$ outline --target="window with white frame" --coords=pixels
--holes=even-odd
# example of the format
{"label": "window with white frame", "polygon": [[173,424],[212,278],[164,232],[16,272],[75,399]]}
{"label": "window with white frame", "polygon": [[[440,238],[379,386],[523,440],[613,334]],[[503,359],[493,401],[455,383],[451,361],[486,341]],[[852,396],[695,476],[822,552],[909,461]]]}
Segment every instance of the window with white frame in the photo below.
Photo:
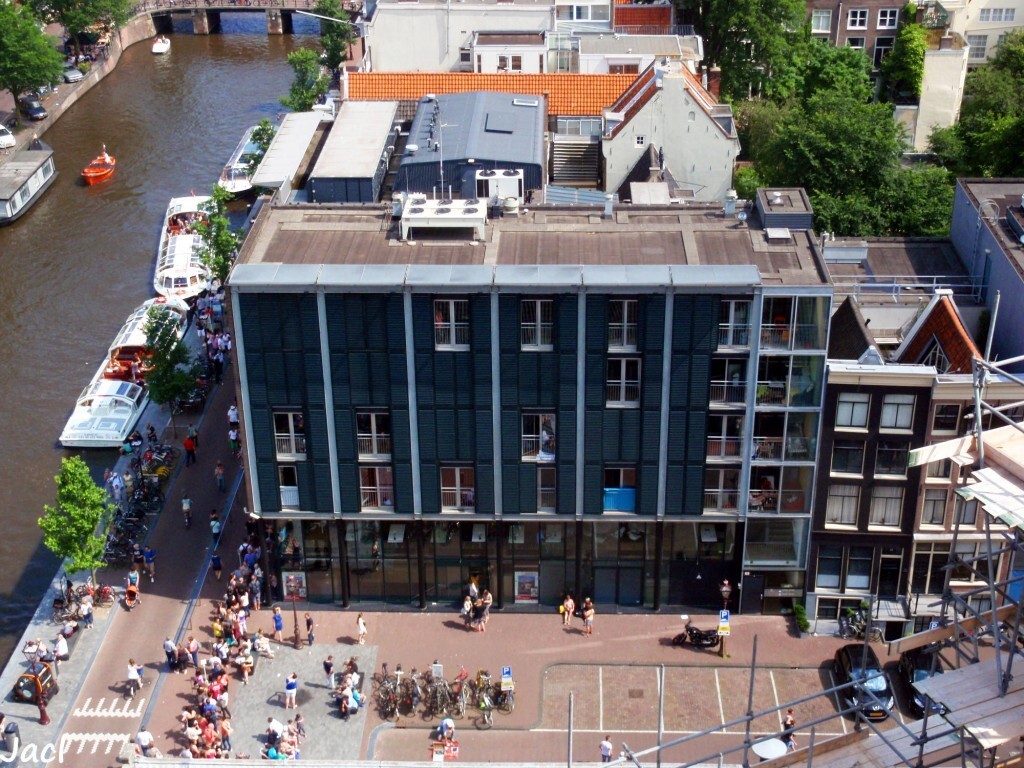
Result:
{"label": "window with white frame", "polygon": [[522,55],[498,55],[498,70],[508,72],[522,72]]}
{"label": "window with white frame", "polygon": [[856,37],[847,37],[846,43],[848,47],[858,50],[865,50],[866,46],[866,38],[862,36]]}
{"label": "window with white frame", "polygon": [[945,513],[947,501],[947,489],[927,489],[925,491],[922,512],[922,524],[940,526],[944,524]]}
{"label": "window with white frame", "polygon": [[979,21],[984,23],[995,22],[1013,22],[1015,19],[1015,8],[992,8],[990,9],[982,9],[980,12]]}
{"label": "window with white frame", "polygon": [[556,417],[554,413],[534,413],[522,415],[522,439],[521,448],[523,461],[554,461],[556,457],[556,436],[555,429]]}
{"label": "window with white frame", "polygon": [[848,11],[848,20],[847,29],[867,29],[868,25],[869,9],[852,9]]}
{"label": "window with white frame", "polygon": [[615,299],[609,302],[608,317],[608,346],[611,351],[635,351],[637,347],[637,335],[638,301],[630,299],[624,300]]}
{"label": "window with white frame", "polygon": [[917,543],[914,549],[914,558],[911,573],[911,589],[912,593],[929,594],[939,594],[943,591],[945,576],[944,567],[948,561],[950,549],[950,543]]}
{"label": "window with white frame", "polygon": [[610,407],[634,407],[639,406],[640,394],[640,375],[641,361],[637,358],[609,358],[607,367],[606,405]]}
{"label": "window with white frame", "polygon": [[644,135],[636,135],[635,138],[635,146],[643,148],[646,144],[646,139]]}
{"label": "window with white frame", "polygon": [[855,525],[859,503],[860,486],[851,484],[832,484],[829,488],[826,511],[826,523],[837,525]]}
{"label": "window with white frame", "polygon": [[967,35],[966,38],[969,49],[969,59],[983,59],[986,57],[988,37],[987,35]]}
{"label": "window with white frame", "polygon": [[875,45],[873,53],[873,64],[875,68],[880,68],[886,56],[890,54],[894,47],[895,37],[891,36],[883,37],[880,36],[875,38]]}
{"label": "window with white frame", "polygon": [[441,474],[442,508],[448,510],[456,510],[471,511],[475,509],[475,475],[473,467],[442,467]]}
{"label": "window with white frame", "polygon": [[936,368],[937,372],[941,374],[949,371],[950,365],[950,361],[941,346],[936,339],[934,339],[926,352],[922,357],[920,361],[920,365],[932,366]]}
{"label": "window with white frame", "polygon": [[553,349],[553,299],[522,299],[521,304],[521,349],[525,351],[548,351]]}
{"label": "window with white frame", "polygon": [[871,578],[874,551],[872,547],[854,546],[849,548],[847,570],[846,585],[847,589],[856,590],[869,590]]}
{"label": "window with white frame", "polygon": [[898,486],[875,486],[872,491],[872,495],[869,514],[869,525],[892,527],[898,527],[900,523],[903,500],[903,488]]}
{"label": "window with white frame", "polygon": [[948,459],[930,461],[926,466],[926,477],[929,479],[949,479],[951,475],[952,462]]}
{"label": "window with white frame", "polygon": [[840,546],[819,546],[817,570],[815,582],[817,589],[836,589],[840,587],[841,579],[843,552]]}
{"label": "window with white frame", "polygon": [[837,473],[861,475],[863,469],[863,464],[865,445],[863,441],[846,441],[836,440],[833,445],[833,451],[831,471]]}
{"label": "window with white frame", "polygon": [[[975,583],[983,581],[984,577],[973,570],[978,569],[984,575],[987,571],[987,566],[984,562],[976,559],[981,557],[987,552],[986,543],[977,541],[961,541],[957,542],[954,552],[956,557],[956,562],[950,574],[951,581],[965,583]],[[995,557],[994,572],[1000,574],[1004,555],[999,555]],[[966,561],[973,561],[968,564]]]}
{"label": "window with white frame", "polygon": [[434,299],[434,310],[435,348],[439,350],[464,350],[469,349],[470,338],[469,331],[469,301],[465,299]]}
{"label": "window with white frame", "polygon": [[828,34],[831,30],[831,23],[832,11],[829,9],[814,9],[812,12],[811,23],[812,33],[819,34]]}
{"label": "window with white frame", "polygon": [[274,413],[274,420],[276,455],[278,459],[291,460],[306,460],[306,439],[304,431],[304,419],[301,412],[293,411]]}
{"label": "window with white frame", "polygon": [[392,467],[360,467],[360,476],[361,508],[365,510],[393,510],[394,506],[393,481]]}
{"label": "window with white frame", "polygon": [[558,20],[579,21],[608,21],[610,17],[609,7],[606,5],[558,5],[556,8],[556,15]]}
{"label": "window with white frame", "polygon": [[932,432],[941,432],[956,433],[959,421],[961,408],[960,404],[940,404],[935,407],[933,416],[932,427]]}
{"label": "window with white frame", "polygon": [[885,394],[883,400],[880,422],[880,427],[884,429],[893,429],[908,430],[912,428],[913,420],[913,412],[915,401],[915,396],[911,394]]}
{"label": "window with white frame", "polygon": [[283,510],[294,510],[300,508],[299,497],[297,467],[293,464],[282,464],[278,466],[278,477],[280,493],[281,506]]}
{"label": "window with white frame", "polygon": [[878,29],[896,29],[898,25],[899,15],[899,9],[895,8],[889,8],[887,9],[880,9],[878,13]]}
{"label": "window with white frame", "polygon": [[978,505],[977,499],[966,500],[957,495],[956,506],[956,522],[964,526],[972,526],[976,525]]}
{"label": "window with white frame", "polygon": [[875,475],[905,476],[907,469],[909,446],[906,442],[892,441],[881,441],[877,444],[875,470]]}
{"label": "window with white frame", "polygon": [[537,478],[537,508],[539,512],[552,512],[556,511],[556,469],[553,467],[538,467]]}
{"label": "window with white frame", "polygon": [[863,428],[867,426],[870,398],[869,394],[855,393],[840,393],[837,404],[836,419],[836,427]]}
{"label": "window with white frame", "polygon": [[391,440],[390,417],[389,413],[365,412],[356,412],[358,454],[361,460],[389,460],[391,455]]}

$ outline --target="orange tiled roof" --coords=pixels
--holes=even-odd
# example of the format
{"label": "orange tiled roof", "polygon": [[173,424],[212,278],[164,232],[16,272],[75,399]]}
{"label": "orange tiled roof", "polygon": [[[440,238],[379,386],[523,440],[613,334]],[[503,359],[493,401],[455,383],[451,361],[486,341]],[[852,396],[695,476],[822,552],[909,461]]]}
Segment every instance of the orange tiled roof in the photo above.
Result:
{"label": "orange tiled roof", "polygon": [[672,24],[672,6],[631,6],[626,7],[618,3],[615,12],[615,24],[625,26],[668,26]]}
{"label": "orange tiled roof", "polygon": [[542,95],[547,98],[547,109],[550,114],[598,116],[603,109],[614,103],[637,77],[629,74],[498,74],[473,73],[353,72],[348,74],[347,97],[354,100],[401,100],[418,99],[427,94],[460,93],[470,91],[490,91]]}
{"label": "orange tiled roof", "polygon": [[972,357],[981,355],[970,335],[963,325],[954,306],[948,297],[942,297],[933,307],[928,316],[902,354],[899,361],[903,363],[920,363],[931,348],[933,340],[940,345],[950,364],[947,373],[969,373],[972,369]]}

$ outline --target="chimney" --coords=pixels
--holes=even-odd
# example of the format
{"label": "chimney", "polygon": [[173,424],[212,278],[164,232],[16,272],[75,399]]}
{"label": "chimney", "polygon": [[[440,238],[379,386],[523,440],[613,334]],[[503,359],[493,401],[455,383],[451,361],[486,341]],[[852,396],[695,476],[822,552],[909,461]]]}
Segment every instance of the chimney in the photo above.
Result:
{"label": "chimney", "polygon": [[708,72],[708,81],[707,90],[717,101],[719,98],[721,77],[722,77],[721,69],[717,66],[711,68]]}
{"label": "chimney", "polygon": [[613,214],[613,202],[614,196],[610,193],[605,195],[605,199],[603,217],[605,219],[611,219]]}

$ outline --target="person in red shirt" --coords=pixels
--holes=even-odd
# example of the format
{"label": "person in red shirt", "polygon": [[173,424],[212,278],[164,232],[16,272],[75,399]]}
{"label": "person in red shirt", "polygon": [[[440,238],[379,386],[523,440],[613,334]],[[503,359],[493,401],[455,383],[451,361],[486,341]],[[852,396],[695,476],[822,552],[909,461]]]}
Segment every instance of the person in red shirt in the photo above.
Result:
{"label": "person in red shirt", "polygon": [[187,436],[184,441],[183,445],[185,452],[185,465],[186,467],[196,462],[196,445],[195,441],[191,436]]}

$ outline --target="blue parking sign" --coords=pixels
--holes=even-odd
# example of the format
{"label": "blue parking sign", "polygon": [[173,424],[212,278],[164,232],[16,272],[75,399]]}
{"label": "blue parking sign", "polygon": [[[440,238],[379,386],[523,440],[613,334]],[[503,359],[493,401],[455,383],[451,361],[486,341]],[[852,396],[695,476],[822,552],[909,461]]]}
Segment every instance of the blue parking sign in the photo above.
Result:
{"label": "blue parking sign", "polygon": [[730,623],[730,610],[720,610],[720,624],[726,624]]}
{"label": "blue parking sign", "polygon": [[512,678],[512,673],[511,666],[503,666],[502,669],[501,676],[504,678]]}

